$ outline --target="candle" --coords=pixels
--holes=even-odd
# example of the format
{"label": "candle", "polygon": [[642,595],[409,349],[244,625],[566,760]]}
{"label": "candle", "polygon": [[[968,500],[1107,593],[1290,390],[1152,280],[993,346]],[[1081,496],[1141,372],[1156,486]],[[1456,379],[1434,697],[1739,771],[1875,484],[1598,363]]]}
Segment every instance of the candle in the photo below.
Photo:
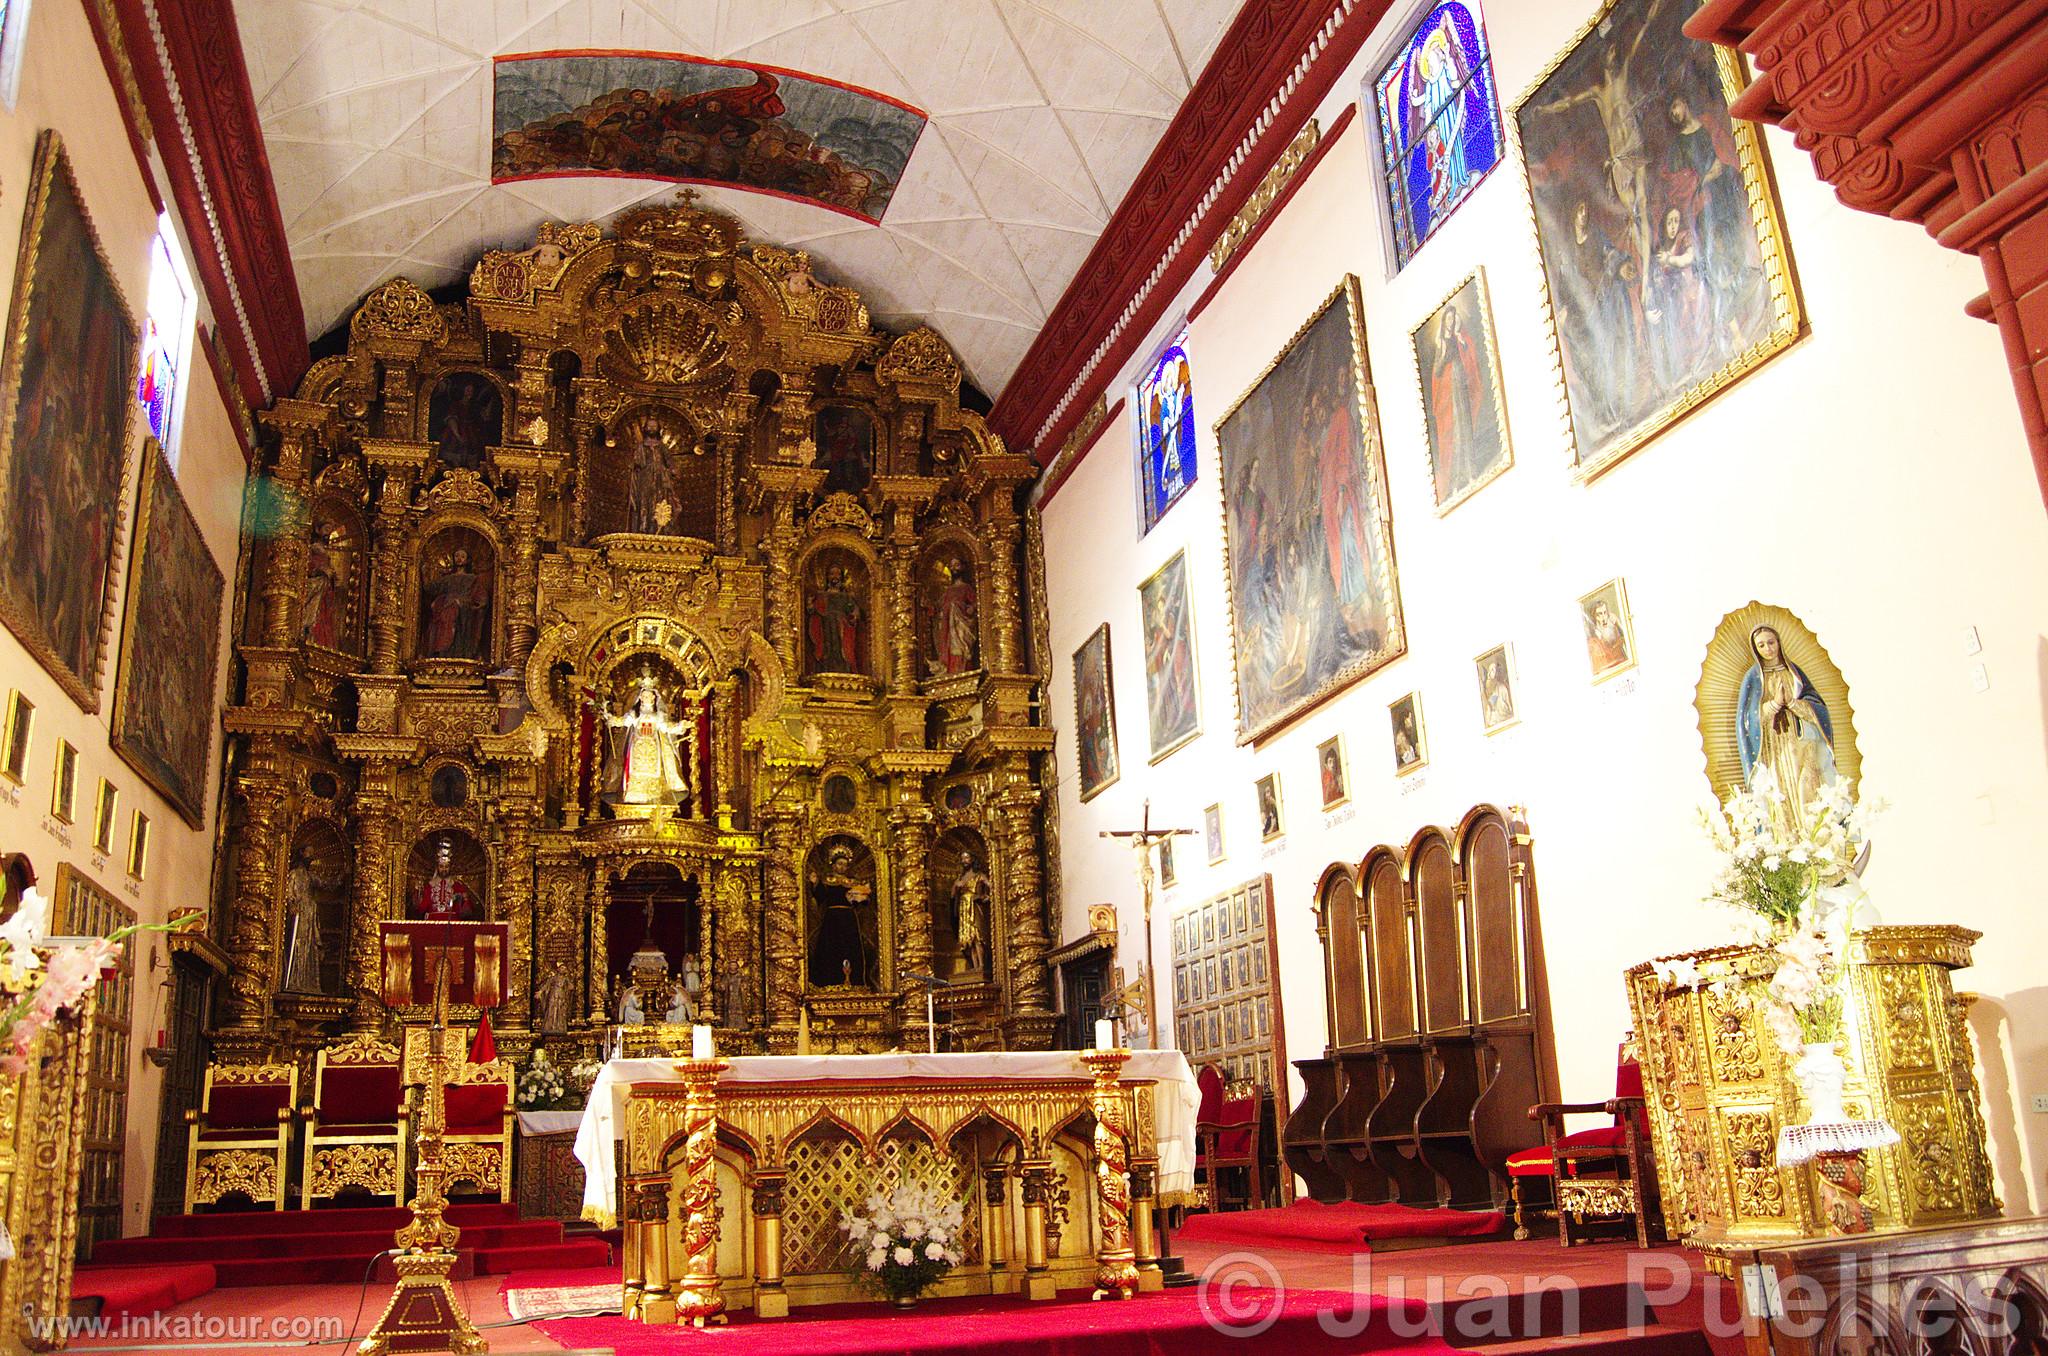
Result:
{"label": "candle", "polygon": [[1115,1042],[1113,1021],[1108,1018],[1099,1018],[1095,1024],[1095,1035],[1094,1044],[1096,1049],[1105,1050],[1115,1048]]}
{"label": "candle", "polygon": [[712,1028],[708,1025],[699,1024],[692,1027],[692,1058],[696,1060],[709,1060],[713,1058],[713,1045]]}

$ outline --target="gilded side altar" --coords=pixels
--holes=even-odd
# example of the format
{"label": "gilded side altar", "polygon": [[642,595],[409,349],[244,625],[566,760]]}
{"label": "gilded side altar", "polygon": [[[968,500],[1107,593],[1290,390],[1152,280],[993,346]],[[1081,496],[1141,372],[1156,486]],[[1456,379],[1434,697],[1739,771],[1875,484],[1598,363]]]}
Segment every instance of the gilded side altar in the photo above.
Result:
{"label": "gilded side altar", "polygon": [[683,196],[676,205],[633,209],[613,225],[544,225],[530,248],[485,253],[459,301],[438,300],[402,278],[376,288],[350,319],[345,350],[314,363],[295,395],[266,412],[255,529],[236,642],[243,676],[227,715],[233,773],[215,913],[233,967],[215,1044],[229,1060],[297,1059],[347,1032],[381,1032],[390,1020],[377,995],[377,924],[398,917],[475,917],[509,924],[510,985],[493,1024],[513,1055],[544,1043],[594,1053],[611,1027],[667,1002],[721,1028],[722,1049],[769,1051],[891,1049],[923,1023],[922,973],[950,979],[939,1001],[956,1049],[1042,1049],[1054,1030],[1047,972],[1049,731],[1041,720],[1042,618],[1026,601],[1040,547],[1022,496],[1036,472],[964,406],[961,364],[934,331],[879,332],[859,294],[816,277],[805,255],[743,240],[735,221]]}

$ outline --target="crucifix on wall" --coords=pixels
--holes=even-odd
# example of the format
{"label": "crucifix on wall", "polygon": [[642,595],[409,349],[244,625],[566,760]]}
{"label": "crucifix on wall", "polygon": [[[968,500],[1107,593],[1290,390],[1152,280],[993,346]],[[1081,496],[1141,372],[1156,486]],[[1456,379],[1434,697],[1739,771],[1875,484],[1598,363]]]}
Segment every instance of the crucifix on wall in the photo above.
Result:
{"label": "crucifix on wall", "polygon": [[1142,924],[1144,943],[1139,980],[1143,987],[1142,1004],[1148,1021],[1150,1043],[1153,1048],[1164,1048],[1159,1036],[1159,1008],[1154,977],[1152,915],[1154,874],[1151,849],[1160,844],[1169,844],[1175,836],[1193,836],[1193,829],[1154,829],[1150,823],[1150,804],[1148,798],[1143,804],[1140,827],[1133,830],[1101,830],[1101,837],[1125,840],[1135,851],[1142,901]]}

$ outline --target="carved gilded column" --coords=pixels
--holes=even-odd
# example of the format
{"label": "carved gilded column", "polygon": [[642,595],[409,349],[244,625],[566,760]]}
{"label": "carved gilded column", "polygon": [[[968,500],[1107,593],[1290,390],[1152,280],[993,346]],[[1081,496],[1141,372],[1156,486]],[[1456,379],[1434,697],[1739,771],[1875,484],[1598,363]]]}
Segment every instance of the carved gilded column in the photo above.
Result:
{"label": "carved gilded column", "polygon": [[278,434],[276,451],[268,476],[273,492],[264,530],[269,533],[261,588],[263,644],[275,648],[297,645],[301,634],[301,613],[305,587],[309,511],[306,490],[324,429],[334,420],[328,406],[286,399],[262,415],[263,423]]}
{"label": "carved gilded column", "polygon": [[[912,569],[912,545],[897,539],[884,548],[889,587],[891,628],[889,688],[892,695],[905,696],[914,692],[917,678],[916,666],[917,616]],[[899,523],[906,516],[899,514]]]}
{"label": "carved gilded column", "polygon": [[534,943],[535,888],[531,832],[538,817],[536,801],[530,796],[509,796],[501,807],[502,844],[497,882],[498,900],[492,902],[492,913],[509,924],[509,983],[499,1011],[502,1027],[513,1032],[530,1030]]}
{"label": "carved gilded column", "polygon": [[588,920],[589,924],[588,971],[588,1020],[601,1028],[610,1023],[607,992],[609,871],[603,862],[595,862],[590,868]]}
{"label": "carved gilded column", "polygon": [[899,802],[890,817],[895,876],[896,913],[898,921],[899,973],[932,974],[932,909],[929,893],[928,866],[931,838],[931,811],[921,803],[923,778],[906,775],[900,779]]}
{"label": "carved gilded column", "polygon": [[353,802],[355,861],[345,984],[353,996],[352,1029],[370,1033],[382,1028],[386,1015],[381,996],[380,923],[401,915],[393,904],[395,868],[393,837],[397,815],[393,785],[400,764],[418,757],[419,742],[402,738],[337,735],[337,751],[359,763],[358,786]]}
{"label": "carved gilded column", "polygon": [[365,460],[383,471],[372,531],[371,567],[369,597],[369,643],[371,672],[394,676],[398,671],[402,626],[412,611],[400,606],[399,596],[404,576],[402,548],[408,527],[415,476],[431,449],[400,444],[368,442],[364,446]]}
{"label": "carved gilded column", "polygon": [[1048,944],[1043,915],[1042,877],[1037,849],[1036,809],[1040,795],[1031,778],[1029,753],[1009,753],[1003,775],[1005,785],[995,803],[998,827],[1008,849],[1004,860],[1009,942],[1009,965],[1015,1009],[1022,1014],[1036,1015],[1050,1013],[1050,995],[1046,963]]}
{"label": "carved gilded column", "polygon": [[282,816],[287,789],[283,776],[283,746],[275,734],[252,735],[232,790],[244,809],[235,840],[236,875],[229,930],[230,963],[226,1024],[244,1034],[233,1042],[241,1054],[254,1055],[257,1046],[249,1044],[250,1036],[264,1033],[276,980],[275,941],[279,931],[281,858],[284,851]]}
{"label": "carved gilded column", "polygon": [[768,1001],[767,1025],[793,1031],[796,1026],[803,988],[804,955],[800,929],[799,825],[796,811],[776,807],[764,813],[766,889],[765,918]]}
{"label": "carved gilded column", "polygon": [[988,611],[993,620],[992,634],[995,650],[992,671],[1008,675],[1018,672],[1021,627],[1016,564],[1016,550],[1019,534],[1019,524],[1014,511],[1007,502],[1008,486],[1000,485],[994,493],[995,504],[990,516],[988,539],[989,556]]}

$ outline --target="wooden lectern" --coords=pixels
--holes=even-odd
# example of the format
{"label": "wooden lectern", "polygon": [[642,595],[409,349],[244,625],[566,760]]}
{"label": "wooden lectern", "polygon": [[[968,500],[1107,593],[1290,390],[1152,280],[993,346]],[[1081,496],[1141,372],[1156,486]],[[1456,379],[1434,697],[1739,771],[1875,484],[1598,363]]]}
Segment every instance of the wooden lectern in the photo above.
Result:
{"label": "wooden lectern", "polygon": [[411,1221],[396,1232],[398,1281],[390,1302],[374,1329],[358,1346],[359,1356],[384,1356],[388,1353],[445,1351],[467,1356],[488,1351],[488,1344],[465,1316],[449,1282],[459,1231],[443,1219],[447,1201],[442,1185],[441,1146],[446,1124],[444,1038],[449,1003],[458,1001],[486,1009],[500,1004],[506,986],[507,924],[448,921],[406,921],[381,924],[383,998],[387,1008],[432,1004],[432,1022],[427,1076],[417,1137],[418,1153]]}

